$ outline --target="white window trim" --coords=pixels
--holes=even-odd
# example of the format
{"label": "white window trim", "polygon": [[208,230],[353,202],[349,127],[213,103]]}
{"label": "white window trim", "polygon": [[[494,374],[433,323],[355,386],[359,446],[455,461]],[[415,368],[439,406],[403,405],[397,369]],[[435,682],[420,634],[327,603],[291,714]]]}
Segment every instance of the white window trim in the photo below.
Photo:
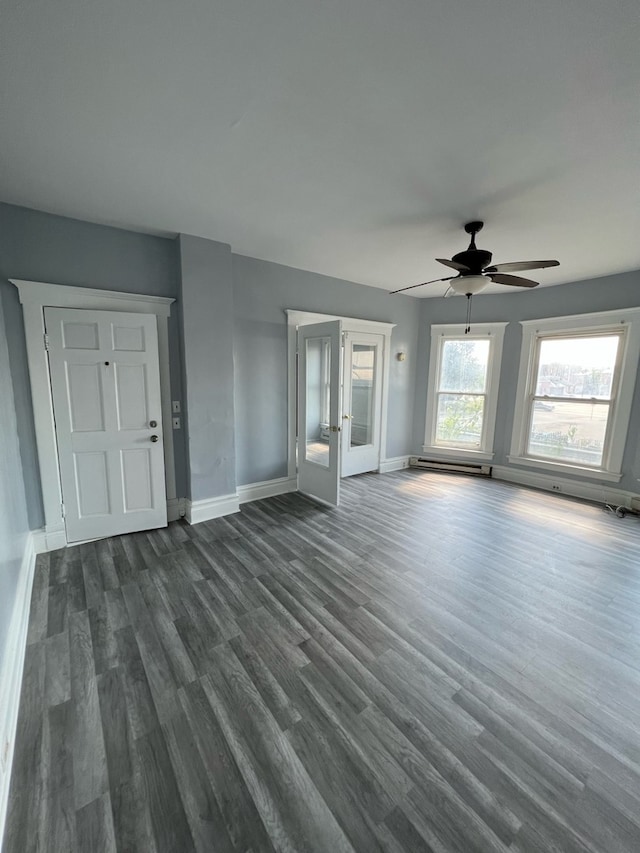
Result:
{"label": "white window trim", "polygon": [[50,550],[67,546],[66,530],[62,513],[62,493],[58,467],[57,444],[47,355],[44,344],[44,308],[48,306],[155,314],[157,318],[165,465],[165,478],[168,507],[176,503],[176,494],[169,361],[168,320],[173,298],[160,297],[116,291],[107,291],[89,288],[13,279],[8,280],[17,287],[23,310],[27,353],[45,523],[45,549]]}
{"label": "white window trim", "polygon": [[[513,464],[545,470],[551,473],[564,473],[601,481],[618,482],[622,476],[622,465],[633,399],[640,349],[640,308],[634,308],[586,314],[522,321],[523,334],[511,449],[508,461]],[[524,455],[528,437],[528,409],[527,400],[532,377],[537,342],[539,335],[556,334],[566,335],[602,332],[619,332],[621,327],[624,331],[622,343],[623,350],[616,398],[613,408],[606,456],[601,467],[594,468],[563,462],[550,461]]]}
{"label": "white window trim", "polygon": [[[504,334],[507,322],[474,324],[470,333],[464,334],[465,326],[461,324],[451,325],[432,325],[425,427],[425,437],[422,451],[431,455],[449,458],[475,459],[479,461],[491,461],[494,456],[494,439]],[[490,337],[492,342],[488,366],[482,441],[480,449],[473,449],[435,444],[436,414],[436,388],[440,365],[440,343],[444,337],[466,340],[480,340]]]}

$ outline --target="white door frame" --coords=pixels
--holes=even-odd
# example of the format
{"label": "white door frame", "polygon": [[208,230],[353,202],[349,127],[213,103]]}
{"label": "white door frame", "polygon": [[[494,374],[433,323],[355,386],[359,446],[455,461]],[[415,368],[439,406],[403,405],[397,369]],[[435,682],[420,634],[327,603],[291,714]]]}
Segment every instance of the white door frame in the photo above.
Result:
{"label": "white door frame", "polygon": [[288,477],[294,480],[297,476],[296,441],[296,376],[297,330],[300,325],[316,324],[332,320],[343,320],[343,331],[348,331],[380,334],[384,336],[382,383],[382,409],[380,447],[380,466],[386,459],[386,447],[388,400],[392,331],[396,324],[335,315],[325,314],[293,309],[285,309],[288,326],[288,392]]}
{"label": "white door frame", "polygon": [[57,447],[48,361],[45,346],[44,307],[91,309],[152,314],[157,315],[159,358],[164,446],[166,492],[169,519],[178,517],[177,508],[172,427],[171,394],[169,363],[168,320],[171,305],[176,299],[170,298],[13,279],[8,279],[17,287],[23,310],[28,362],[45,522],[44,535],[45,550],[53,550],[68,545],[62,509],[62,493],[58,465]]}

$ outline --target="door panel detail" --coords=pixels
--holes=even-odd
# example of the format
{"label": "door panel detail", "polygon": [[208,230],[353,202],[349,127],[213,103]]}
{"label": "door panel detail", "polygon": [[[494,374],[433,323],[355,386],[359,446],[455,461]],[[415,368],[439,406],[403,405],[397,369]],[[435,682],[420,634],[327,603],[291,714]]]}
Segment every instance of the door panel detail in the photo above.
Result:
{"label": "door panel detail", "polygon": [[110,509],[107,469],[107,457],[105,452],[85,452],[74,454],[77,494],[78,518],[85,518],[100,515],[109,515]]}
{"label": "door panel detail", "polygon": [[125,512],[152,508],[152,477],[151,454],[147,448],[123,450],[121,454],[121,463],[123,479],[124,508]]}
{"label": "door panel detail", "polygon": [[145,364],[116,364],[115,369],[115,377],[117,404],[118,422],[118,430],[139,430],[145,428],[149,419],[147,401],[148,397],[147,374]]}
{"label": "door panel detail", "polygon": [[145,348],[144,341],[144,329],[142,326],[136,327],[135,326],[129,327],[112,324],[112,329],[113,351],[143,352]]}
{"label": "door panel detail", "polygon": [[72,432],[104,431],[103,391],[101,377],[101,367],[99,362],[91,364],[66,364],[68,404]]}
{"label": "door panel detail", "polygon": [[63,347],[66,349],[85,349],[94,350],[98,349],[98,328],[96,323],[90,323],[67,322],[62,324],[63,332]]}

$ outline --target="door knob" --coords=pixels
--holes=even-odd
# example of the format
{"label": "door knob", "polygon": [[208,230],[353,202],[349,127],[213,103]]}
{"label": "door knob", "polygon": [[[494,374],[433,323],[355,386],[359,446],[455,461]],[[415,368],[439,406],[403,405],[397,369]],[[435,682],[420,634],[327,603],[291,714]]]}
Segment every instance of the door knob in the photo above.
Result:
{"label": "door knob", "polygon": [[330,428],[331,432],[337,432],[341,431],[341,427],[335,426],[331,426]]}
{"label": "door knob", "polygon": [[159,439],[158,435],[155,435],[155,434],[150,437],[150,441],[154,443],[156,443]]}
{"label": "door knob", "polygon": [[353,416],[349,414],[344,414],[343,417],[343,419],[347,419],[348,420],[353,419]]}
{"label": "door knob", "polygon": [[157,425],[157,421],[155,420],[151,420],[149,424],[149,425],[151,428],[155,428]]}

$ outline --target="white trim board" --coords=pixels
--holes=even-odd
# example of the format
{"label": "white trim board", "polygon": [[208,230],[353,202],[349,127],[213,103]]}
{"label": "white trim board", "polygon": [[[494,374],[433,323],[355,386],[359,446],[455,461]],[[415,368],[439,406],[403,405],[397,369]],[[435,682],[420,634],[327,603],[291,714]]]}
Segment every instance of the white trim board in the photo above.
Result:
{"label": "white trim board", "polygon": [[263,499],[297,491],[298,486],[297,481],[297,477],[284,477],[238,486],[237,490],[240,504]]}
{"label": "white trim board", "polygon": [[8,804],[9,790],[14,751],[28,630],[31,597],[35,566],[36,552],[34,546],[34,533],[29,533],[26,539],[22,562],[20,568],[15,601],[8,636],[8,646],[5,652],[0,675],[0,846],[3,838]]}
{"label": "white trim board", "polygon": [[61,510],[62,494],[58,468],[57,448],[47,355],[44,345],[44,307],[54,307],[105,310],[153,314],[157,315],[158,341],[164,444],[166,494],[168,502],[176,498],[168,334],[168,319],[174,299],[170,298],[13,279],[9,279],[18,289],[23,311],[28,361],[45,521],[45,550],[53,550],[67,545],[66,532]]}
{"label": "white trim board", "polygon": [[[32,532],[34,548],[36,554],[48,552],[60,549],[66,547],[71,547],[84,543],[76,542],[68,544],[65,530],[50,531],[43,527]],[[184,498],[174,498],[167,501],[167,519],[169,523],[185,516],[186,512],[186,502]]]}
{"label": "white trim board", "polygon": [[383,474],[405,469],[409,468],[409,455],[381,460],[378,469],[378,473]]}
{"label": "white trim board", "polygon": [[492,478],[520,485],[527,486],[559,494],[583,499],[602,504],[631,507],[631,501],[639,499],[640,495],[611,487],[605,483],[601,485],[593,483],[588,483],[549,474],[527,471],[511,467],[498,465],[492,467]]}
{"label": "white trim board", "polygon": [[176,521],[180,518],[185,516],[186,510],[186,502],[184,498],[174,498],[167,501],[167,518],[168,522]]}
{"label": "white trim board", "polygon": [[239,495],[235,493],[197,501],[186,500],[186,509],[185,516],[188,523],[192,525],[217,518],[234,513],[239,512]]}

